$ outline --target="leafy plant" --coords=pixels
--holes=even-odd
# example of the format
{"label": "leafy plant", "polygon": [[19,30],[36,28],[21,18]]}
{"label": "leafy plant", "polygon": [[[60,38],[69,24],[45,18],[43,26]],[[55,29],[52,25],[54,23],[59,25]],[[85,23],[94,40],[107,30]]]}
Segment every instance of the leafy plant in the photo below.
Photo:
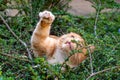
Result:
{"label": "leafy plant", "polygon": [[[7,6],[6,3],[11,3],[10,1],[4,0],[0,0],[0,10],[4,11],[7,8],[14,8],[19,10],[19,12],[16,16],[12,17],[7,16],[3,14],[4,15],[2,15],[11,28],[15,34],[27,44],[29,49],[30,49],[30,38],[36,24],[38,20],[37,16],[39,12],[44,10],[46,9],[51,11],[56,15],[56,19],[52,25],[51,34],[57,35],[58,36],[62,35],[66,33],[73,32],[80,34],[85,39],[86,43],[90,44],[94,44],[96,48],[95,52],[93,53],[91,57],[89,57],[84,61],[77,67],[71,70],[68,66],[64,66],[66,67],[66,71],[62,72],[61,69],[61,65],[50,65],[46,62],[45,58],[33,58],[33,60],[29,60],[27,56],[28,56],[28,54],[25,48],[7,29],[4,24],[2,20],[0,20],[1,25],[0,26],[0,79],[3,80],[32,80],[44,80],[48,79],[52,80],[56,78],[58,78],[61,80],[81,80],[88,79],[92,80],[96,79],[101,80],[101,79],[108,80],[119,80],[120,78],[120,53],[119,55],[120,49],[120,24],[119,26],[120,20],[119,10],[120,5],[119,4],[114,2],[114,0],[89,0],[95,5],[93,5],[97,12],[98,13],[91,15],[93,16],[74,16],[68,13],[67,14],[65,8],[68,8],[68,5],[67,5],[70,0],[32,0],[28,1],[24,0],[10,0],[13,1],[18,4],[17,5]],[[109,12],[101,13],[101,11],[106,8],[109,8],[114,9]],[[92,57],[92,61],[91,63],[91,59]],[[92,64],[92,69],[91,67]],[[93,74],[90,73],[92,72]]]}

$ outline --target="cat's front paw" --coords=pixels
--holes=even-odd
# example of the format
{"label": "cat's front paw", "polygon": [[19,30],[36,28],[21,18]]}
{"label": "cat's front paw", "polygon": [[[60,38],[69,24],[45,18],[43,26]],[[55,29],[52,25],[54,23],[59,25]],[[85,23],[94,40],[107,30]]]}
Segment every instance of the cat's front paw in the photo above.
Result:
{"label": "cat's front paw", "polygon": [[40,12],[39,15],[39,16],[41,20],[46,22],[49,23],[53,22],[55,18],[55,16],[49,11],[42,11],[44,12]]}

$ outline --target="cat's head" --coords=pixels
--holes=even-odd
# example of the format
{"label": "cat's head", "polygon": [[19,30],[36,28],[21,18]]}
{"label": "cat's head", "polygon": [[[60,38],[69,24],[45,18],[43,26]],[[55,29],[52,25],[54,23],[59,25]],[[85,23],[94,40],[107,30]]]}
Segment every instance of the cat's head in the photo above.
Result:
{"label": "cat's head", "polygon": [[60,45],[58,45],[59,49],[61,49],[63,52],[68,53],[72,50],[77,49],[79,47],[84,46],[84,39],[79,35],[75,33],[71,33],[73,32],[66,34],[60,37],[59,40],[58,44]]}
{"label": "cat's head", "polygon": [[45,10],[45,11],[39,13],[39,16],[41,20],[46,22],[51,23],[54,21],[55,17],[50,11]]}

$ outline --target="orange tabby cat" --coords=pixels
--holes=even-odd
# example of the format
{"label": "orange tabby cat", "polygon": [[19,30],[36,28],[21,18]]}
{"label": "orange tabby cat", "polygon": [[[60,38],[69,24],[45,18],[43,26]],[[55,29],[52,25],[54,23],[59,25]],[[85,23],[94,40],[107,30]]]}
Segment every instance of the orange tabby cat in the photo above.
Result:
{"label": "orange tabby cat", "polygon": [[[87,58],[87,48],[85,44],[84,39],[79,35],[75,33],[71,33],[73,32],[66,34],[62,36],[58,39],[58,41],[55,53],[54,53],[53,57],[52,57],[49,59],[48,60],[49,63],[54,64],[58,63],[62,64],[69,56],[69,60],[65,63],[68,65],[72,68],[73,67],[74,67],[78,66],[81,62]],[[91,45],[88,45],[89,48],[91,53],[93,52],[95,47]],[[77,52],[71,55],[69,54],[74,50],[76,50]],[[77,51],[78,49],[79,51]]]}
{"label": "orange tabby cat", "polygon": [[[87,49],[84,47],[85,45],[84,39],[82,37],[75,33],[69,33],[64,35],[60,37],[52,36],[49,35],[51,27],[51,25],[53,22],[55,18],[55,16],[49,11],[44,11],[39,13],[40,19],[40,20],[37,25],[32,35],[31,40],[31,44],[33,51],[34,54],[37,58],[37,56],[40,57],[44,55],[46,55],[48,63],[53,64],[62,64],[65,60],[67,58],[70,56],[70,52],[75,49],[79,50],[79,49],[83,52],[79,53],[76,53],[70,57],[68,62],[66,63],[71,67],[75,67],[79,65],[82,61],[86,59],[87,56],[86,55]],[[90,46],[91,53],[92,51],[93,53],[94,47],[95,46]],[[78,45],[75,43],[71,41],[73,40],[79,43],[79,45]]]}

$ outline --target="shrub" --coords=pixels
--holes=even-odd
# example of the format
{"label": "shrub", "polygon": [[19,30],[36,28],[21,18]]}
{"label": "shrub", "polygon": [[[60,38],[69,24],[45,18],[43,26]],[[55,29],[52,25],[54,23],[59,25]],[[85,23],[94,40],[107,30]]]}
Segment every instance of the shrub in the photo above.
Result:
{"label": "shrub", "polygon": [[[94,74],[103,70],[105,70],[105,73],[100,73],[97,75],[91,75],[91,76],[90,80],[98,79],[99,80],[103,79],[106,80],[119,80],[120,78],[120,68],[119,70],[120,64],[120,53],[119,55],[120,49],[120,30],[120,24],[119,26],[120,21],[120,17],[118,7],[119,9],[120,5],[116,3],[112,0],[99,0],[102,1],[97,0],[93,0],[90,2],[94,3],[94,7],[98,13],[99,14],[94,14],[91,16],[74,16],[68,13],[66,13],[66,9],[64,8],[68,8],[68,5],[67,5],[70,0],[30,0],[31,2],[23,0],[11,0],[16,2],[17,4],[18,5],[7,6],[6,4],[11,2],[8,0],[1,0],[0,3],[0,10],[4,11],[7,8],[17,8],[19,11],[18,15],[11,17],[3,15],[2,15],[10,26],[10,27],[20,39],[22,39],[28,46],[30,49],[30,40],[31,34],[38,20],[37,16],[40,10],[41,11],[42,11],[46,9],[51,11],[56,15],[56,19],[53,24],[52,26],[51,33],[52,34],[59,36],[66,33],[71,32],[75,32],[83,36],[83,38],[87,41],[85,42],[89,44],[93,44],[97,47],[95,51],[92,55],[92,63]],[[1,19],[0,21],[1,25],[0,26],[0,79],[3,80],[14,80],[14,79],[18,80],[22,79],[23,80],[30,80],[28,79],[37,80],[43,80],[50,79],[52,80],[57,77],[61,80],[83,80],[89,77],[92,71],[90,63],[90,57],[88,58],[80,64],[77,68],[71,69],[67,66],[66,65],[67,70],[65,72],[61,72],[61,65],[49,65],[45,60],[45,58],[33,58],[33,60],[32,61],[28,59],[28,55],[26,50],[24,46],[17,40],[15,38],[6,28]],[[113,8],[115,11],[112,12],[100,13],[100,11],[105,8]],[[95,24],[95,20],[96,22],[98,24]]]}

